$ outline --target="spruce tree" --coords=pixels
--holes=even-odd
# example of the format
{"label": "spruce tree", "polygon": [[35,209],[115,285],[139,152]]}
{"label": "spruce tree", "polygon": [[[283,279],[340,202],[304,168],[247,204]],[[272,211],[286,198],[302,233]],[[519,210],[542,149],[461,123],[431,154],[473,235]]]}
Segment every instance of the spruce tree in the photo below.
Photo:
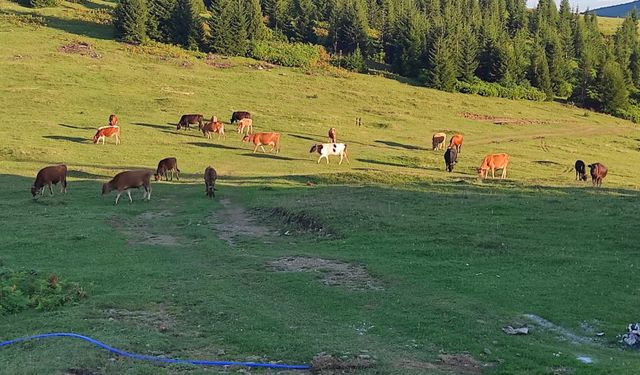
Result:
{"label": "spruce tree", "polygon": [[211,0],[210,17],[207,22],[209,27],[210,35],[208,42],[208,49],[213,52],[221,54],[231,54],[232,44],[231,35],[233,31],[230,24],[231,15],[232,11],[231,6],[231,0]]}
{"label": "spruce tree", "polygon": [[471,82],[475,79],[476,71],[478,67],[478,41],[470,26],[468,26],[464,31],[463,36],[461,54],[459,61],[459,78],[464,81]]}
{"label": "spruce tree", "polygon": [[456,69],[451,55],[451,51],[448,46],[448,42],[444,36],[437,37],[429,53],[430,67],[429,74],[429,86],[442,90],[451,92],[455,89],[456,79]]}
{"label": "spruce tree", "polygon": [[230,48],[228,52],[233,55],[245,56],[248,51],[247,21],[245,15],[246,14],[243,0],[231,0],[232,5],[231,9],[232,9],[230,20],[229,22],[231,31],[231,35],[230,42],[231,40]]}
{"label": "spruce tree", "polygon": [[171,42],[173,33],[172,28],[172,17],[174,9],[176,5],[176,0],[149,0],[149,16],[147,20],[147,35],[152,39],[160,42],[169,43]]}
{"label": "spruce tree", "polygon": [[203,45],[204,31],[202,27],[202,21],[194,1],[198,0],[178,0],[172,16],[173,30],[173,38],[174,42],[188,49],[197,50]]}
{"label": "spruce tree", "polygon": [[601,110],[607,113],[615,114],[620,110],[625,109],[628,105],[628,95],[629,95],[622,70],[618,63],[610,59],[604,63],[598,75],[597,84],[596,89],[599,95]]}
{"label": "spruce tree", "polygon": [[547,100],[553,100],[553,90],[546,54],[543,48],[537,42],[531,54],[531,61],[529,73],[529,78],[533,86],[536,87],[545,93]]}
{"label": "spruce tree", "polygon": [[121,0],[118,4],[114,12],[114,26],[116,38],[122,41],[130,43],[142,43],[147,40],[146,27],[148,12],[145,0]]}
{"label": "spruce tree", "polygon": [[263,40],[266,36],[266,27],[264,23],[260,0],[247,0],[246,8],[248,16],[247,25],[247,36],[249,40]]}

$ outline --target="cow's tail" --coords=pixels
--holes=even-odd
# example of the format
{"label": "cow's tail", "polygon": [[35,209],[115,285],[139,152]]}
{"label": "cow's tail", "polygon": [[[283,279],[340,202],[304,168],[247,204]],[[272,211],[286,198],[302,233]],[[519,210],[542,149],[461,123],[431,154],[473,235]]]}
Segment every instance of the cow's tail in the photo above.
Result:
{"label": "cow's tail", "polygon": [[278,134],[276,138],[276,153],[279,153],[280,151],[280,134]]}

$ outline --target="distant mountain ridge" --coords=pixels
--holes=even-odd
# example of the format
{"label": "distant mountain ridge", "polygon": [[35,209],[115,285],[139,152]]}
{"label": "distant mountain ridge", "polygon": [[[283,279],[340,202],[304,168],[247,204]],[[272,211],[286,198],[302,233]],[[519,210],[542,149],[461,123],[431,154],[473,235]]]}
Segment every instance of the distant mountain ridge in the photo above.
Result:
{"label": "distant mountain ridge", "polygon": [[599,8],[590,11],[600,16],[607,17],[624,17],[635,8],[636,10],[640,12],[640,0],[637,0],[632,2]]}

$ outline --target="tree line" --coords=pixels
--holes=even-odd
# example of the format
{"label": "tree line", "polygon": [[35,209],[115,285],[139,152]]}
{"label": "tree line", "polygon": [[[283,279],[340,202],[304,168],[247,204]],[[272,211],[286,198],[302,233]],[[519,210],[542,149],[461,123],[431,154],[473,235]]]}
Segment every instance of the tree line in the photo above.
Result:
{"label": "tree line", "polygon": [[534,92],[533,98],[551,100],[556,97],[566,98],[575,104],[640,121],[640,112],[637,108],[640,85],[640,47],[637,30],[638,16],[634,11],[627,17],[613,36],[605,36],[599,31],[597,16],[586,11],[583,15],[571,8],[568,0],[562,0],[559,7],[551,0],[540,0],[535,10],[527,9],[524,0],[121,0],[115,11],[114,22],[117,37],[126,42],[139,43],[150,39],[180,45],[185,48],[230,55],[249,55],[256,42],[303,43],[322,45],[340,62],[355,70],[364,70],[364,60],[384,64],[398,74],[415,79],[428,86],[447,91],[476,92],[487,95],[509,96],[509,92]]}

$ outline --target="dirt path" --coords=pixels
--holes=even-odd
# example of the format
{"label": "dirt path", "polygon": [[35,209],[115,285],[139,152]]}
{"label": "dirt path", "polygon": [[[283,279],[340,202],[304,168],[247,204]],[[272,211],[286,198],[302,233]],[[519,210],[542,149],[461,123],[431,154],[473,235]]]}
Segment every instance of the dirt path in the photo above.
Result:
{"label": "dirt path", "polygon": [[235,245],[234,239],[238,236],[264,238],[272,235],[274,231],[262,225],[256,223],[254,218],[240,205],[233,204],[229,198],[219,200],[223,207],[214,213],[215,223],[212,225],[217,232],[219,238],[231,245]]}

